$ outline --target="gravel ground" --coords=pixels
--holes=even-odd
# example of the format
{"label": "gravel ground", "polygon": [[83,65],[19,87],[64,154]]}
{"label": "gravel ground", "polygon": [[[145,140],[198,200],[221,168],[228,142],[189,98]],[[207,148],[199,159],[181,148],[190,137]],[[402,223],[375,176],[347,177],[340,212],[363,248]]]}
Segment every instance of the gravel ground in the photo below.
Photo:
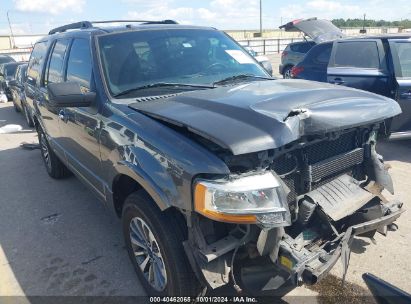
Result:
{"label": "gravel ground", "polygon": [[[1,170],[0,193],[0,303],[2,303],[1,296],[32,296],[62,296],[84,295],[143,296],[144,292],[132,269],[124,247],[119,221],[107,211],[77,179],[73,177],[58,181],[50,179],[46,173],[38,150],[27,150],[20,147],[23,142],[36,143],[37,139],[34,131],[26,128],[13,134],[0,134],[0,166]],[[342,268],[339,262],[329,276],[316,286],[307,288],[303,286],[293,290],[283,298],[284,303],[374,303],[360,276],[365,272],[372,273],[411,293],[411,262],[410,238],[411,232],[411,214],[406,211],[398,221],[399,231],[389,233],[388,237],[376,235],[376,246],[368,239],[357,239],[354,243],[346,284],[342,288],[341,279]],[[410,204],[411,190],[410,178],[411,170],[411,141],[399,141],[381,144],[380,151],[392,167],[391,171],[396,189],[396,197],[404,202],[406,207]],[[10,123],[25,126],[23,118],[20,114],[15,113],[11,103],[0,104],[0,127]]]}

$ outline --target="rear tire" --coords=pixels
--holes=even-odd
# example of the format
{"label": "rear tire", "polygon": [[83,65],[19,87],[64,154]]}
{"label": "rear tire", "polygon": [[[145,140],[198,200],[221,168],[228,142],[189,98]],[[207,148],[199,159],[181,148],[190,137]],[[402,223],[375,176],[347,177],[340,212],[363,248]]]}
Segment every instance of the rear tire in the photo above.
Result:
{"label": "rear tire", "polygon": [[57,156],[51,148],[45,134],[39,127],[38,131],[38,135],[40,147],[41,155],[46,168],[47,172],[49,176],[55,179],[61,179],[66,177],[70,175],[70,171],[67,168]]}
{"label": "rear tire", "polygon": [[289,79],[293,78],[291,76],[291,72],[292,66],[286,66],[288,67],[284,68],[283,73],[283,78],[285,79]]}
{"label": "rear tire", "polygon": [[189,262],[187,258],[182,244],[186,237],[184,232],[180,228],[179,218],[174,215],[169,211],[161,211],[147,193],[143,190],[138,190],[127,197],[123,208],[122,219],[123,232],[128,253],[139,279],[149,296],[196,296],[200,290],[198,281],[192,270]]}

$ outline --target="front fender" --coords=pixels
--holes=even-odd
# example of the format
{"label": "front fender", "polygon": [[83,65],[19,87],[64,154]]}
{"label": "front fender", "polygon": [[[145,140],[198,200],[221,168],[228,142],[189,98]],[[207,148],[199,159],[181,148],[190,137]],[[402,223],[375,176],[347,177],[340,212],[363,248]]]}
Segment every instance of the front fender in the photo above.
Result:
{"label": "front fender", "polygon": [[[151,177],[150,175],[145,172],[142,168],[134,163],[127,161],[119,161],[115,167],[115,171],[119,174],[125,175],[131,178],[137,182],[152,198],[156,203],[161,210],[164,210],[168,208],[172,205],[168,196],[164,192],[156,183]],[[114,176],[112,180],[116,180]]]}

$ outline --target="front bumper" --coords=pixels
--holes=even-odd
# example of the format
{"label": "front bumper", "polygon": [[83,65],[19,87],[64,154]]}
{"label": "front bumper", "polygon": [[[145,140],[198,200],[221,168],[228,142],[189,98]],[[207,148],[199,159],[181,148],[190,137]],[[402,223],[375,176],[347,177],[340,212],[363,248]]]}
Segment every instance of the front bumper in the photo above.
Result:
{"label": "front bumper", "polygon": [[344,277],[349,263],[350,251],[350,247],[355,236],[359,236],[374,231],[384,231],[384,228],[391,224],[405,211],[402,207],[402,203],[398,202],[389,202],[384,216],[358,224],[351,226],[343,233],[333,240],[334,244],[331,251],[320,249],[308,255],[301,254],[286,234],[280,242],[280,247],[277,260],[275,263],[265,260],[265,265],[246,265],[241,271],[241,280],[245,289],[257,294],[278,289],[287,282],[291,282],[291,285],[298,286],[304,283],[309,285],[317,283],[327,275],[339,259],[341,258],[344,268]]}
{"label": "front bumper", "polygon": [[398,202],[398,209],[382,217],[359,224],[349,227],[342,238],[338,246],[333,253],[328,255],[324,260],[324,263],[316,268],[309,267],[309,263],[305,265],[304,270],[302,274],[302,278],[295,278],[295,283],[302,279],[303,282],[307,284],[313,284],[319,281],[326,276],[341,256],[343,260],[343,264],[348,267],[350,248],[353,240],[355,236],[361,235],[371,231],[378,230],[392,224],[405,210],[401,209],[402,204]]}

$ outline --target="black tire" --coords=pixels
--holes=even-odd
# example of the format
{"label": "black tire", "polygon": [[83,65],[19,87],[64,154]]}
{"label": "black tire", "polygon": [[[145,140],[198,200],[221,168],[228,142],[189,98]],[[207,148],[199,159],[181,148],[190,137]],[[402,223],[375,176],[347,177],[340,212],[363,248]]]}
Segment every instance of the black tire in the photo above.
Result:
{"label": "black tire", "polygon": [[45,135],[43,131],[39,127],[38,132],[38,136],[40,147],[41,155],[46,168],[47,172],[49,176],[55,179],[61,179],[66,177],[70,175],[70,171],[67,168],[57,156],[51,148]]}
{"label": "black tire", "polygon": [[288,66],[284,68],[283,73],[283,78],[286,79],[291,79],[291,69],[294,67],[292,66]]}
{"label": "black tire", "polygon": [[[192,270],[184,250],[182,243],[186,237],[184,231],[181,230],[178,220],[182,220],[174,214],[168,211],[161,212],[148,194],[143,190],[139,190],[128,196],[125,202],[122,214],[122,220],[123,232],[128,253],[135,270],[144,288],[149,296],[195,296],[198,294],[200,285],[195,275]],[[160,254],[165,270],[166,283],[163,290],[156,289],[149,283],[148,279],[140,268],[131,241],[130,232],[132,231],[130,224],[137,219],[142,221],[148,226],[155,240],[152,244],[159,244],[156,246],[149,245],[157,250]],[[153,262],[148,262],[147,277],[152,267],[154,272]],[[139,249],[143,250],[141,246]],[[154,259],[149,260],[154,261]]]}
{"label": "black tire", "polygon": [[27,110],[26,106],[22,103],[22,106],[23,114],[25,118],[26,122],[28,126],[28,127],[32,128],[34,127],[34,123],[30,115]]}

